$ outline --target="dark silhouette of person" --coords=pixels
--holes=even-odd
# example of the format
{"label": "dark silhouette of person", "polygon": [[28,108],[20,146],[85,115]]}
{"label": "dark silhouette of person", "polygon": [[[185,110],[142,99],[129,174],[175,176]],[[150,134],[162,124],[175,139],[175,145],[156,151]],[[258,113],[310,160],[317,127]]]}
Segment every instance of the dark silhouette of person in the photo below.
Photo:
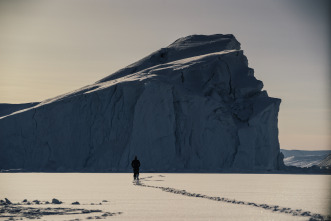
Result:
{"label": "dark silhouette of person", "polygon": [[133,161],[132,161],[131,165],[133,169],[134,176],[134,180],[139,180],[139,172],[140,162],[137,158],[137,157],[136,155]]}

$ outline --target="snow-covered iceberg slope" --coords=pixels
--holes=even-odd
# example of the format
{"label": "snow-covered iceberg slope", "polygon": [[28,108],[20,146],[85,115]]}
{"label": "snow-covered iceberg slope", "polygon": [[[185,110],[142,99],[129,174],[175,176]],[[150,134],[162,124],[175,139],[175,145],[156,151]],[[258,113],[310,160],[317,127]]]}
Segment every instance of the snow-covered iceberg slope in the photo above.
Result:
{"label": "snow-covered iceberg slope", "polygon": [[8,115],[19,110],[20,110],[32,107],[38,104],[38,102],[33,102],[35,103],[26,103],[16,104],[0,103],[0,117]]}
{"label": "snow-covered iceberg slope", "polygon": [[69,93],[41,102],[34,106],[0,117],[0,169],[23,168],[27,170],[56,171],[131,171],[130,163],[136,154],[140,160],[142,171],[203,171],[234,170],[238,171],[257,170],[276,170],[283,166],[283,156],[280,152],[278,137],[277,117],[281,100],[269,97],[266,91],[262,91],[263,83],[255,78],[253,69],[249,68],[247,59],[240,48],[240,44],[233,35],[223,35],[219,34],[210,36],[194,35],[179,39],[167,47],[159,50],[137,62],[95,83]]}

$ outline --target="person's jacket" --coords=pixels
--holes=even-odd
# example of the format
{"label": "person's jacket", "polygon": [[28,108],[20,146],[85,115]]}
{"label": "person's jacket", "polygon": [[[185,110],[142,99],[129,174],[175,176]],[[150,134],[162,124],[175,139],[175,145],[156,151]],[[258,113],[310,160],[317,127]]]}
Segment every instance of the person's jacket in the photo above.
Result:
{"label": "person's jacket", "polygon": [[138,170],[140,166],[140,161],[138,160],[133,160],[131,164],[132,168],[136,170]]}

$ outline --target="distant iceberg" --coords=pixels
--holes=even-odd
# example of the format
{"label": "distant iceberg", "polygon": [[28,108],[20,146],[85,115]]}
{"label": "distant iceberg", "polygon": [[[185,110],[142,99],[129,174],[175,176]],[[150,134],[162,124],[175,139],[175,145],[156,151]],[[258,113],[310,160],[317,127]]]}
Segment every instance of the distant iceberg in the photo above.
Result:
{"label": "distant iceberg", "polygon": [[287,166],[292,166],[304,168],[309,167],[315,166],[324,167],[330,167],[330,158],[331,150],[327,150],[321,151],[322,150],[317,151],[313,151],[295,150],[289,150],[281,149],[281,151],[284,155],[284,164]]}

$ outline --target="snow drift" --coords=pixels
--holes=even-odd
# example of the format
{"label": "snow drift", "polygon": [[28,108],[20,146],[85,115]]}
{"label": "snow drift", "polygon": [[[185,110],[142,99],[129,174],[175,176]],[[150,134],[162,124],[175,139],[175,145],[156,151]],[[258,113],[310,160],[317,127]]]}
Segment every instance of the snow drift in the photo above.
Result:
{"label": "snow drift", "polygon": [[194,35],[182,38],[135,63],[110,75],[99,81],[75,91],[41,102],[33,106],[0,117],[0,169],[22,168],[32,171],[130,171],[130,163],[136,154],[142,165],[142,171],[206,171],[235,170],[239,171],[256,170],[276,170],[283,166],[283,161],[279,146],[277,121],[280,99],[269,97],[266,91],[262,91],[263,83],[255,78],[253,69],[249,68],[247,59],[240,48],[240,44],[233,35]]}

